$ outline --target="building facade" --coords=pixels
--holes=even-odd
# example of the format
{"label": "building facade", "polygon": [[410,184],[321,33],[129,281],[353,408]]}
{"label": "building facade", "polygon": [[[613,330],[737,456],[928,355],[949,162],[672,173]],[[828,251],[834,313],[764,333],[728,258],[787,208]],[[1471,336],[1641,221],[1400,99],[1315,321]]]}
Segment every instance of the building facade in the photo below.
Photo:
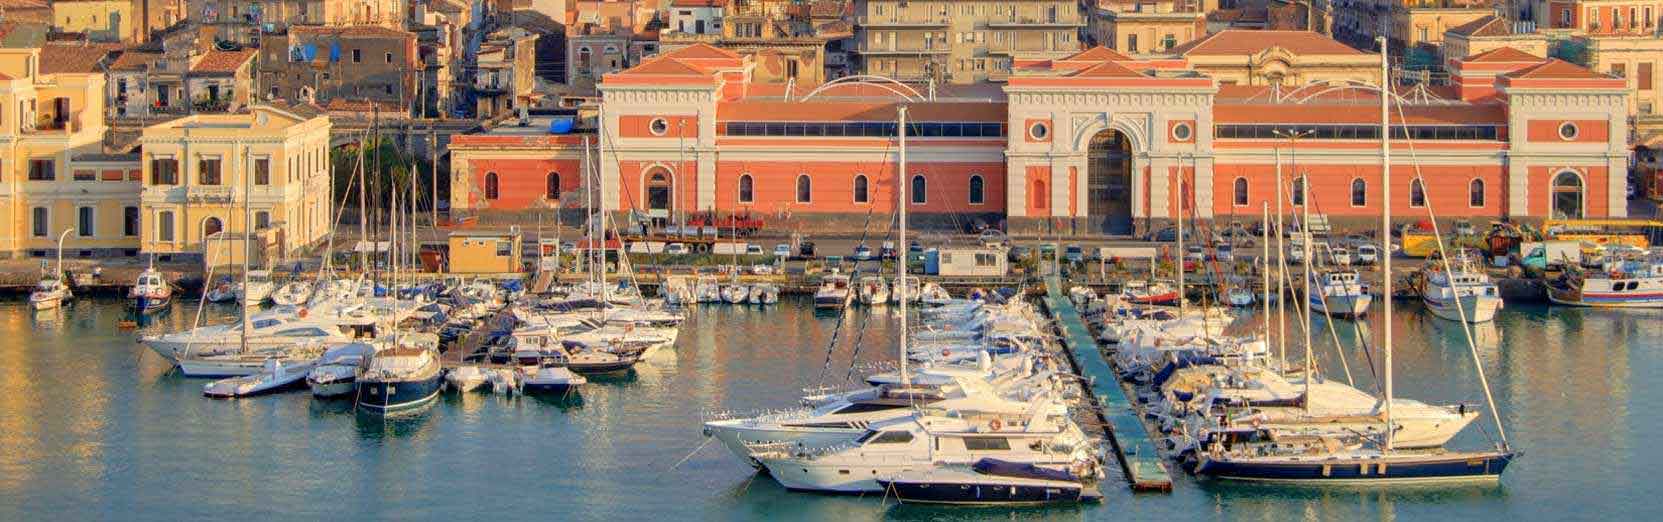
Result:
{"label": "building facade", "polygon": [[139,201],[144,224],[139,245],[143,253],[185,258],[200,257],[206,250],[204,240],[222,232],[242,238],[248,229],[245,211],[252,216],[254,233],[276,233],[279,251],[285,254],[312,246],[332,232],[331,185],[328,154],[330,125],[328,117],[267,105],[255,105],[249,113],[221,115],[194,115],[147,127],[139,141],[142,152],[142,193]]}
{"label": "building facade", "polygon": [[[917,85],[880,83],[842,85],[820,97],[785,97],[782,90],[747,83],[748,60],[707,47],[674,52],[605,78],[598,144],[598,172],[584,172],[606,206],[662,219],[693,211],[748,211],[797,216],[857,216],[894,211],[899,182],[908,185],[908,207],[923,219],[985,213],[1020,228],[1065,224],[1076,232],[1139,233],[1182,212],[1204,219],[1254,219],[1279,190],[1291,206],[1339,218],[1377,216],[1382,211],[1378,97],[1368,89],[1321,82],[1303,86],[1225,85],[1179,60],[1130,58],[1102,47],[1058,59],[1020,61],[1000,91],[944,88],[931,95]],[[1401,219],[1425,219],[1431,209],[1443,217],[1532,219],[1550,216],[1625,216],[1626,141],[1619,131],[1627,113],[1623,82],[1565,62],[1534,57],[1523,61],[1453,63],[1460,87],[1406,93],[1393,123],[1392,208]],[[553,171],[563,191],[571,170],[584,158],[580,137],[532,138],[523,154],[498,145],[486,173],[476,164],[452,164],[452,208],[530,209],[533,201],[508,197],[526,187],[547,187]],[[898,172],[897,108],[908,106],[907,172]]]}
{"label": "building facade", "polygon": [[1206,14],[1218,7],[1216,1],[1194,2],[1171,0],[1156,2],[1132,0],[1120,1],[1099,1],[1093,8],[1090,29],[1095,43],[1126,53],[1163,52],[1179,45],[1202,37],[1207,33]]}
{"label": "building facade", "polygon": [[1079,36],[1087,25],[1087,18],[1077,2],[1054,0],[966,0],[962,1],[872,0],[855,0],[853,5],[854,35],[852,52],[856,58],[856,70],[862,74],[883,76],[905,81],[928,81],[965,84],[1001,79],[1009,75],[1014,60],[1058,58],[1078,52],[1082,47]]}
{"label": "building facade", "polygon": [[290,26],[286,32],[267,34],[262,38],[261,55],[257,64],[258,83],[263,98],[285,100],[296,103],[310,100],[322,105],[339,100],[366,102],[408,110],[419,105],[418,80],[424,72],[414,33],[375,25],[348,26]]}

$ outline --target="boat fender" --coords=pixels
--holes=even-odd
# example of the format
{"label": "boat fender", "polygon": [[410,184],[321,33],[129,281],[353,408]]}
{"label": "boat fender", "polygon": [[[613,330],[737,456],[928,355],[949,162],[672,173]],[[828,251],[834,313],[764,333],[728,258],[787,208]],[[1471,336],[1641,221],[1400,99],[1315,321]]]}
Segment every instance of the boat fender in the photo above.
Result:
{"label": "boat fender", "polygon": [[990,431],[999,431],[1002,427],[1002,422],[998,419],[993,419],[989,421],[989,425]]}
{"label": "boat fender", "polygon": [[307,309],[303,307],[300,307],[297,312],[298,317],[303,318],[307,317],[308,313]]}

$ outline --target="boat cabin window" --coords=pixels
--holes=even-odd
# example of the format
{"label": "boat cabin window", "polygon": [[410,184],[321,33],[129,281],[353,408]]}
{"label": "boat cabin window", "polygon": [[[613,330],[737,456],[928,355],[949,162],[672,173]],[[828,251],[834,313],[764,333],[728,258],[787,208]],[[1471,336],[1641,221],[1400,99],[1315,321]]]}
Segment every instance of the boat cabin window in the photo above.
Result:
{"label": "boat cabin window", "polygon": [[899,444],[911,442],[914,436],[909,432],[903,431],[870,431],[855,442],[863,445],[870,444]]}
{"label": "boat cabin window", "polygon": [[329,335],[324,330],[314,327],[308,327],[306,328],[300,328],[285,330],[277,333],[277,335],[282,336],[307,337],[320,337]]}
{"label": "boat cabin window", "polygon": [[1006,451],[1010,449],[1008,439],[1001,437],[967,437],[963,439],[966,449],[970,451]]}
{"label": "boat cabin window", "polygon": [[252,321],[252,326],[256,329],[264,329],[282,324],[282,321],[277,319],[260,319]]}
{"label": "boat cabin window", "polygon": [[852,414],[890,410],[905,406],[900,405],[873,403],[851,403],[833,412],[835,414]]}

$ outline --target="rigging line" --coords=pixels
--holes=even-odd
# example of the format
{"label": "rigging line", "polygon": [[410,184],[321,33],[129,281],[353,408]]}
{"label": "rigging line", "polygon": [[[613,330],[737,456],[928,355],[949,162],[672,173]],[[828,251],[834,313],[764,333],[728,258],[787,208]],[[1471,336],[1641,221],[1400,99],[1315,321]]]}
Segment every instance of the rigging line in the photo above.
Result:
{"label": "rigging line", "polygon": [[[1457,288],[1451,279],[1451,287],[1456,297],[1455,301],[1460,324],[1478,377],[1488,406],[1490,416],[1494,422],[1500,441],[1500,448],[1509,448],[1504,427],[1496,409],[1496,404],[1483,367],[1483,362],[1479,355],[1471,324],[1465,320],[1466,313]],[[1438,249],[1445,273],[1453,275],[1448,255],[1445,250],[1430,198],[1426,198],[1423,202],[1428,216],[1432,223],[1435,245]],[[1405,139],[1415,173],[1414,182],[1420,184],[1424,196],[1426,189],[1426,184],[1413,139]],[[1408,122],[1400,100],[1396,107],[1399,118],[1407,127]],[[1392,96],[1387,88],[1383,88],[1382,96]],[[1389,103],[1392,98],[1386,98]]]}
{"label": "rigging line", "polygon": [[[856,337],[850,359],[850,365],[845,377],[845,382],[852,382],[856,364],[867,328],[870,320],[874,314],[869,312],[862,319],[861,327],[857,332]],[[892,225],[889,232],[892,234],[896,230],[894,225],[895,221],[891,221]],[[904,316],[900,318],[903,321],[909,320]],[[903,280],[901,284],[904,289],[906,284]],[[886,234],[886,238],[892,236]]]}
{"label": "rigging line", "polygon": [[[844,322],[843,318],[847,316],[850,306],[845,305],[838,313],[838,320],[829,343],[826,349],[826,357],[816,382],[823,384],[830,367],[832,357],[837,347],[837,342],[840,338]],[[861,237],[859,245],[865,245],[871,219],[875,211],[875,205],[869,207],[863,224]],[[851,273],[849,280],[849,292],[856,292],[855,284],[858,279],[861,260],[856,259],[854,269]],[[856,344],[852,350],[849,374],[853,374],[855,362],[859,352],[861,335],[857,339]],[[887,157],[890,146],[886,141],[881,157]],[[867,323],[863,320],[861,328],[863,333]],[[887,169],[887,162],[885,162],[883,169]],[[870,180],[867,187],[870,192]],[[872,200],[868,195],[868,201]],[[849,304],[853,304],[850,299]]]}
{"label": "rigging line", "polygon": [[[1344,350],[1344,345],[1339,337],[1333,320],[1325,319],[1324,321],[1334,345],[1335,352],[1341,363],[1343,372],[1348,385],[1356,386]],[[1317,215],[1323,215],[1319,201],[1314,191],[1310,190],[1310,179],[1307,173],[1299,176],[1303,181],[1301,185],[1309,204],[1317,210]],[[1327,249],[1329,262],[1338,266],[1331,244]],[[1328,309],[1325,292],[1319,293],[1319,297],[1325,309]],[[1307,245],[1307,256],[1315,255],[1315,250],[1312,245]],[[1361,290],[1361,275],[1359,271],[1359,290]],[[1307,223],[1301,223],[1302,227],[1310,225]]]}

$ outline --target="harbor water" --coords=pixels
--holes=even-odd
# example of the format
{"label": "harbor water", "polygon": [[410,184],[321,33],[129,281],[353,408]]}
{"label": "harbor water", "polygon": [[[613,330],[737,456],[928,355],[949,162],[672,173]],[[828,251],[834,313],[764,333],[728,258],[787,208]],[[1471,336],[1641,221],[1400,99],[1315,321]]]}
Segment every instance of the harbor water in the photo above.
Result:
{"label": "harbor water", "polygon": [[[1498,484],[1459,487],[1307,488],[1198,482],[1180,473],[1171,494],[1131,494],[1111,469],[1102,504],[1058,508],[998,509],[899,506],[891,499],[789,493],[700,435],[701,416],[707,412],[791,407],[806,385],[844,383],[852,365],[893,360],[896,315],[855,310],[845,317],[815,313],[807,302],[787,298],[778,307],[708,306],[693,310],[674,353],[643,363],[630,373],[592,379],[579,395],[561,400],[450,393],[420,414],[387,420],[354,412],[350,401],[319,402],[303,391],[230,401],[204,399],[201,380],[184,378],[135,341],[138,333],[184,329],[197,318],[191,300],[136,331],[117,327],[129,314],[116,299],[83,299],[40,316],[13,298],[0,308],[0,520],[336,519],[479,520],[982,520],[1237,520],[1501,520],[1658,519],[1663,512],[1655,470],[1663,468],[1663,452],[1656,452],[1663,419],[1650,408],[1663,400],[1663,311],[1607,311],[1509,305],[1494,323],[1477,328],[1477,352],[1493,387],[1512,446],[1525,452]],[[1396,394],[1432,402],[1484,404],[1462,328],[1405,303],[1394,316]],[[1317,358],[1330,378],[1343,379],[1341,352],[1359,388],[1374,389],[1370,358],[1354,341],[1380,333],[1336,321],[1344,350],[1335,351],[1325,323],[1317,321]],[[1486,417],[1468,429],[1452,446],[1479,449],[1497,434]],[[236,309],[209,307],[203,320],[226,321]],[[1305,351],[1293,341],[1290,357]],[[1364,322],[1377,331],[1379,316]]]}

